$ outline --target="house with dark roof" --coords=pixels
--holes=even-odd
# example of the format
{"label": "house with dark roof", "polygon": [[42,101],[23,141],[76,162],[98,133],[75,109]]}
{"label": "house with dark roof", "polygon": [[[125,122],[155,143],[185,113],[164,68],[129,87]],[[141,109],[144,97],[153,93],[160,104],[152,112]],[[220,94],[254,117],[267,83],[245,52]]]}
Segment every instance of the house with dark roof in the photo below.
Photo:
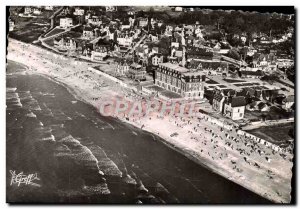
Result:
{"label": "house with dark roof", "polygon": [[216,90],[214,93],[212,104],[213,108],[214,109],[225,116],[230,118],[233,120],[239,120],[243,118],[244,117],[245,107],[247,103],[246,100],[245,96],[238,96],[238,92],[235,91],[231,89],[226,89],[228,90]]}
{"label": "house with dark roof", "polygon": [[224,102],[224,112],[223,114],[227,117],[231,118],[233,120],[239,120],[244,118],[245,109],[246,103],[245,97],[243,96],[233,96],[231,97],[227,97],[225,101]]}
{"label": "house with dark roof", "polygon": [[91,59],[94,60],[98,61],[102,61],[108,57],[109,55],[109,45],[95,45],[93,48],[92,52],[91,50]]}
{"label": "house with dark roof", "polygon": [[88,40],[95,38],[95,33],[93,29],[94,28],[89,25],[85,25],[87,26],[84,26],[82,34],[82,38],[85,39],[90,39]]}
{"label": "house with dark roof", "polygon": [[161,63],[163,63],[163,58],[162,54],[155,53],[157,54],[153,54],[151,58],[151,62],[153,66],[157,66]]}
{"label": "house with dark roof", "polygon": [[225,100],[225,96],[223,92],[221,91],[216,91],[214,94],[212,103],[213,109],[214,109],[219,112],[222,113],[223,111],[224,102]]}
{"label": "house with dark roof", "polygon": [[133,63],[129,66],[128,77],[134,80],[142,81],[146,80],[146,71],[144,66],[143,68],[143,66],[136,63]]}

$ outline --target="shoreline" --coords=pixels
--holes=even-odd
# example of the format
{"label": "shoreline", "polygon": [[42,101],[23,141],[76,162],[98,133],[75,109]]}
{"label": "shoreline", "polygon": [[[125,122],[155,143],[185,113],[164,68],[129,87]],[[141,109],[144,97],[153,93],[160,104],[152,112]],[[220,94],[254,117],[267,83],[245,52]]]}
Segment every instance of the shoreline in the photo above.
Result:
{"label": "shoreline", "polygon": [[[233,179],[224,175],[224,173],[218,171],[219,168],[215,165],[213,169],[213,164],[208,164],[208,163],[204,161],[208,159],[201,159],[197,158],[188,152],[184,152],[185,148],[181,148],[175,144],[173,144],[160,135],[154,133],[155,131],[153,130],[141,129],[138,124],[131,122],[115,117],[110,117],[114,120],[117,120],[125,124],[130,125],[141,130],[153,135],[157,137],[162,140],[155,140],[182,155],[193,162],[203,167],[211,172],[216,174],[231,181],[248,190],[266,199],[266,200],[273,201],[271,200],[266,198],[257,193],[250,187],[248,187]],[[30,72],[30,74],[33,74],[41,76],[48,79],[53,82],[57,83],[57,84],[62,86],[67,89],[68,92],[78,100],[94,108],[96,107],[88,101],[86,100],[77,93],[75,89],[63,82],[58,80],[57,79],[47,75],[39,73],[34,73]],[[19,63],[16,61],[12,61],[17,63]],[[24,66],[26,66],[24,64],[20,63]],[[99,112],[97,113],[101,115]],[[272,202],[269,203],[272,204]]]}
{"label": "shoreline", "polygon": [[[265,196],[261,188],[261,185],[258,184],[254,186],[251,182],[244,181],[238,177],[240,174],[236,175],[228,170],[226,170],[226,166],[219,165],[218,162],[208,159],[192,150],[179,143],[176,143],[176,140],[170,139],[169,135],[159,134],[155,134],[159,132],[159,131],[152,128],[148,126],[148,125],[141,129],[141,125],[135,122],[125,120],[124,118],[112,117],[124,123],[129,124],[142,130],[148,132],[157,136],[162,139],[161,142],[165,144],[165,145],[183,155],[194,162],[203,166],[211,171],[255,193],[259,195],[276,203],[281,201],[271,196]],[[43,76],[53,81],[58,83],[63,86],[77,99],[87,104],[91,105],[95,108],[97,108],[96,103],[81,95],[86,95],[82,92],[89,90],[82,87],[82,89],[76,85],[70,85],[63,76],[59,77],[52,74],[48,72],[44,69],[40,69],[35,71],[30,68],[28,64],[23,64],[21,59],[16,59],[17,57],[8,58],[7,54],[7,60],[11,60],[20,64],[28,66],[29,73],[36,74]],[[110,92],[108,92],[108,95],[111,95]],[[118,91],[116,94],[118,95]]]}

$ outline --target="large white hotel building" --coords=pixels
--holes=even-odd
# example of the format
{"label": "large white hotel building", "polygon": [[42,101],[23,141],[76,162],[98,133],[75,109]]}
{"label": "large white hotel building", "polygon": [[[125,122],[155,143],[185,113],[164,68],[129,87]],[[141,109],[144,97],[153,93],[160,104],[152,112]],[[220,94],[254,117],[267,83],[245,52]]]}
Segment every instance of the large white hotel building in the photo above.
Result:
{"label": "large white hotel building", "polygon": [[184,67],[175,64],[169,63],[161,63],[157,69],[155,73],[155,85],[159,86],[167,90],[171,91],[180,95],[185,98],[190,99],[202,99],[204,96],[204,88],[205,74],[201,72],[197,71],[192,71]]}

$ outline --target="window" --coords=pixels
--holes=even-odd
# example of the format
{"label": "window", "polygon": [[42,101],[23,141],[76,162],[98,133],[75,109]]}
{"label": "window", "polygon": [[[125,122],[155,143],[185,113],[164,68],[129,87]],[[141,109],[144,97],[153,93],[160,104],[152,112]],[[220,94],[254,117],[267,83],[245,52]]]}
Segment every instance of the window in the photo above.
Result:
{"label": "window", "polygon": [[240,113],[240,117],[243,117],[243,113]]}

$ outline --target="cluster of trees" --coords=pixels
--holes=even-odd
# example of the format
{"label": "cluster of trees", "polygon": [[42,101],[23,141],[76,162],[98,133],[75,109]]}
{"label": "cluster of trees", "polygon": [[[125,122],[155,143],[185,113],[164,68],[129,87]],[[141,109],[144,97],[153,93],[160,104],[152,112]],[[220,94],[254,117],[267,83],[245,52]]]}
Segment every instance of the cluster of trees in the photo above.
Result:
{"label": "cluster of trees", "polygon": [[247,12],[237,11],[232,11],[230,12],[217,10],[208,13],[204,13],[201,11],[190,12],[186,13],[182,13],[179,17],[174,19],[174,23],[179,23],[193,24],[197,21],[203,25],[216,25],[218,29],[224,29],[226,33],[233,34],[238,34],[245,33],[250,36],[255,33],[259,33],[261,32],[267,34],[271,33],[272,35],[283,34],[287,31],[288,27],[293,27],[294,23],[288,17],[277,14]]}
{"label": "cluster of trees", "polygon": [[169,37],[165,36],[163,36],[159,41],[158,43],[148,43],[149,48],[152,49],[154,47],[158,47],[160,51],[161,54],[165,56],[169,56],[171,51],[171,46],[170,48],[171,41]]}
{"label": "cluster of trees", "polygon": [[215,25],[219,31],[219,29],[223,29],[228,34],[240,34],[245,33],[250,39],[255,33],[257,34],[262,33],[274,35],[280,35],[285,33],[289,27],[294,27],[294,19],[290,19],[287,15],[283,16],[279,14],[275,13],[270,14],[270,13],[245,12],[241,11],[230,11],[216,10],[209,12],[198,11],[188,12],[184,12],[177,16],[171,15],[167,12],[155,11],[150,9],[149,11],[140,11],[137,13],[137,17],[153,17],[158,18],[162,20],[167,24],[195,24],[196,20],[202,25]]}
{"label": "cluster of trees", "polygon": [[263,76],[261,79],[262,81],[266,81],[271,84],[273,84],[275,82],[279,80],[279,74],[275,73],[271,73],[273,74]]}

